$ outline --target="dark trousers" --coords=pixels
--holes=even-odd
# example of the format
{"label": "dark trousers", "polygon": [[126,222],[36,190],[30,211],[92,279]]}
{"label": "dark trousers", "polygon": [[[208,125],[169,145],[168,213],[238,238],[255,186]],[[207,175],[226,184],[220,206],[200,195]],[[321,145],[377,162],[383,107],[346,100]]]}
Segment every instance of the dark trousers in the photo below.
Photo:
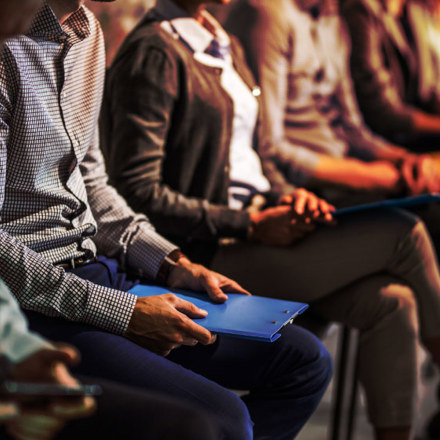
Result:
{"label": "dark trousers", "polygon": [[[96,328],[59,319],[49,318],[37,313],[28,313],[31,328],[52,340],[68,342],[79,348],[83,360],[75,372],[106,379],[164,394],[202,408],[215,419],[220,427],[223,438],[232,440],[263,439],[292,440],[316,408],[329,382],[332,369],[330,356],[317,338],[302,328],[293,325],[285,327],[282,337],[272,344],[224,337],[220,337],[214,345],[208,346],[182,347],[175,350],[166,358],[157,355],[120,336],[108,333]],[[114,260],[101,259],[98,263],[75,269],[74,273],[83,278],[111,287],[126,290],[133,285],[133,280],[128,280],[125,274],[119,272]],[[242,399],[228,389],[249,391]]]}
{"label": "dark trousers", "polygon": [[[99,379],[94,379],[84,376],[77,376],[82,383],[99,384],[103,390],[102,395],[95,398],[97,402],[97,410],[92,416],[67,423],[64,429],[56,436],[56,440],[156,440],[221,440],[220,433],[215,421],[203,410],[188,403],[164,395],[130,387]],[[12,440],[7,433],[0,428],[0,438],[4,440]]]}
{"label": "dark trousers", "polygon": [[137,389],[98,379],[93,379],[79,376],[80,382],[98,384],[103,388],[103,395],[96,398],[98,404],[96,413],[91,417],[68,423],[56,440],[95,440],[99,439],[116,440],[220,440],[219,431],[214,420],[202,410],[185,402],[160,394]]}

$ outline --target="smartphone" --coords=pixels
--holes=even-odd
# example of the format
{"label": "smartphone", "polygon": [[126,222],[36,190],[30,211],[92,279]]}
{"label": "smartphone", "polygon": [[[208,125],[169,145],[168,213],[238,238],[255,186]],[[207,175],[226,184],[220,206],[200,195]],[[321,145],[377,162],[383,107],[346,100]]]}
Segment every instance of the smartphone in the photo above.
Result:
{"label": "smartphone", "polygon": [[78,386],[72,387],[58,384],[44,383],[29,383],[23,382],[5,381],[0,386],[0,395],[7,397],[48,397],[46,398],[55,397],[71,397],[94,396],[98,396],[102,394],[102,388],[98,385],[85,385],[79,384]]}

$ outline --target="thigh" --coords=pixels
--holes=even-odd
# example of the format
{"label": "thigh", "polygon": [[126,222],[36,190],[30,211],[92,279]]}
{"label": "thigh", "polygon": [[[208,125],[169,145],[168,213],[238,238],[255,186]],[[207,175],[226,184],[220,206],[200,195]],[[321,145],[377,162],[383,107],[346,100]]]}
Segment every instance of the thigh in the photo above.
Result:
{"label": "thigh", "polygon": [[[205,377],[187,368],[184,361],[180,365],[168,359],[155,354],[122,337],[95,328],[57,319],[49,318],[33,313],[29,313],[29,319],[32,329],[38,331],[48,338],[57,341],[67,342],[77,347],[81,354],[82,360],[80,364],[73,369],[75,373],[109,380],[142,389],[165,394],[202,408],[216,419],[228,439],[247,439],[251,437],[251,428],[252,424],[247,410],[243,402],[233,393],[211,379],[208,375]],[[218,344],[199,348],[203,353],[202,362],[210,362],[211,356],[218,349]],[[191,354],[197,357],[197,350]]]}
{"label": "thigh", "polygon": [[312,301],[324,297],[365,277],[382,272],[387,271],[402,240],[409,236],[417,221],[415,217],[398,210],[385,210],[378,212],[373,212],[343,216],[334,227],[323,227],[291,246],[285,247],[267,246],[245,242],[241,242],[220,247],[213,261],[213,269],[239,281],[245,288],[258,295],[306,301]]}
{"label": "thigh", "polygon": [[[171,360],[215,381],[228,388],[239,390],[247,390],[270,385],[287,377],[298,386],[312,383],[311,378],[322,373],[320,380],[322,385],[331,373],[331,369],[328,360],[328,354],[318,338],[306,330],[296,325],[287,325],[281,330],[282,336],[276,341],[271,343],[227,337],[218,337],[216,350],[207,350],[201,345],[194,347],[182,347],[172,352],[170,356]],[[326,367],[322,371],[314,370],[312,365],[316,362],[317,368],[322,369],[322,360]]]}
{"label": "thigh", "polygon": [[103,390],[102,396],[97,398],[97,411],[93,416],[86,419],[76,421],[68,424],[59,437],[60,440],[89,439],[104,438],[108,440],[139,440],[143,439],[147,440],[215,440],[220,438],[216,421],[206,413],[201,407],[193,406],[187,402],[172,398],[164,394],[145,391],[98,379],[92,379],[88,377],[79,377],[82,383],[88,383],[99,384]]}
{"label": "thigh", "polygon": [[[365,332],[380,324],[382,320],[386,319],[397,310],[408,305],[413,311],[409,314],[410,324],[414,329],[418,329],[415,300],[412,290],[398,278],[384,274],[378,274],[358,281],[322,299],[316,301],[311,304],[311,310],[320,317],[328,321],[336,321]],[[393,329],[389,329],[393,334],[389,336],[398,338],[399,332],[404,329],[397,327]]]}

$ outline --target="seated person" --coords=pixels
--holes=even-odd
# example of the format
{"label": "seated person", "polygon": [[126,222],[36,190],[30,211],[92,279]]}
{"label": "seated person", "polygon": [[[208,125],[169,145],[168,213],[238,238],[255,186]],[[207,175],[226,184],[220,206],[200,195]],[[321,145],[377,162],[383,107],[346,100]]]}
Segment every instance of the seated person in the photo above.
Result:
{"label": "seated person", "polygon": [[[83,378],[100,384],[104,394],[97,399],[97,408],[94,400],[89,397],[74,399],[53,401],[49,407],[46,402],[37,406],[34,401],[26,402],[16,397],[0,395],[0,438],[10,435],[15,439],[49,440],[55,436],[64,440],[71,439],[94,439],[102,435],[108,440],[113,438],[139,440],[143,438],[167,440],[184,439],[193,440],[198,439],[202,440],[219,438],[213,421],[199,408],[192,408],[186,403],[181,403],[169,397],[131,388],[100,380]],[[29,331],[24,317],[6,286],[0,280],[0,387],[5,379],[21,382],[54,383],[76,387],[78,382],[71,376],[65,366],[78,359],[78,353],[71,347],[55,347],[38,335]],[[0,51],[5,39],[17,33],[25,32],[34,15],[43,4],[43,0],[22,0],[19,6],[15,0],[0,0]],[[73,422],[74,419],[88,417],[85,421]],[[7,428],[7,434],[1,430]]]}
{"label": "seated person", "polygon": [[[51,340],[68,342],[77,347],[84,358],[75,372],[119,382],[176,398],[184,404],[203,409],[219,426],[221,437],[231,440],[271,437],[290,440],[301,428],[316,407],[330,379],[331,359],[321,343],[312,335],[295,326],[288,326],[279,340],[272,344],[228,338],[217,338],[190,318],[207,316],[205,312],[171,294],[139,299],[125,290],[142,281],[205,291],[216,301],[226,301],[225,291],[247,292],[235,282],[192,262],[180,253],[178,247],[158,234],[145,216],[135,214],[108,183],[98,140],[97,123],[101,105],[105,69],[103,36],[97,21],[81,0],[47,0],[27,33],[8,40],[0,57],[0,275],[27,312],[31,327]],[[242,399],[226,388],[250,390]]]}
{"label": "seated person", "polygon": [[[219,438],[213,421],[200,409],[166,396],[135,389],[109,382],[83,377],[83,381],[101,385],[103,394],[96,401],[90,397],[71,399],[55,398],[51,403],[34,401],[0,394],[0,438],[10,437],[16,439],[49,440],[53,438],[64,440],[105,438],[109,440],[116,439],[138,440],[143,439],[154,440],[197,439],[202,440]],[[0,281],[0,384],[6,379],[20,382],[53,383],[75,388],[78,383],[69,373],[66,366],[78,361],[78,353],[71,347],[54,346],[36,334],[29,331],[25,319],[7,288]],[[6,431],[2,432],[2,424]]]}
{"label": "seated person", "polygon": [[415,151],[439,150],[440,146],[440,24],[439,4],[436,0],[349,0],[343,3],[342,13],[348,24],[352,41],[351,69],[359,104],[366,121],[374,131],[393,141],[404,144]]}
{"label": "seated person", "polygon": [[[274,161],[290,181],[306,185],[325,195],[331,201],[337,205],[401,194],[404,189],[410,194],[440,190],[440,178],[433,162],[428,156],[417,156],[372,134],[363,123],[357,104],[350,75],[348,35],[340,18],[336,4],[333,0],[277,0],[270,2],[255,0],[241,0],[232,8],[225,24],[246,46],[246,54],[255,67],[262,89],[262,105],[264,117],[261,129],[260,153]],[[252,14],[254,20],[247,26],[242,25],[244,15]],[[245,38],[250,34],[256,38],[250,40]]]}
{"label": "seated person", "polygon": [[[349,67],[349,39],[334,0],[276,0],[268,3],[263,0],[241,0],[233,6],[226,21],[228,28],[246,44],[246,52],[256,69],[262,89],[262,109],[264,116],[260,128],[259,152],[293,183],[307,186],[339,207],[394,197],[440,191],[440,173],[433,159],[426,155],[417,155],[372,134],[362,120],[355,97]],[[438,250],[440,247],[440,207],[433,205],[418,207],[416,213],[423,218]],[[254,19],[243,27],[243,19],[250,14]],[[254,35],[253,40],[245,39],[249,35]]]}
{"label": "seated person", "polygon": [[333,227],[329,226],[331,207],[324,201],[302,189],[295,189],[273,168],[267,167],[268,174],[263,174],[260,161],[251,145],[257,120],[259,91],[245,63],[241,48],[204,9],[205,2],[201,0],[159,0],[123,44],[110,69],[103,107],[102,135],[111,178],[134,209],[148,214],[160,231],[174,238],[189,255],[207,261],[211,255],[211,267],[235,277],[257,294],[313,302],[312,309],[328,320],[334,320],[361,329],[360,377],[367,393],[370,416],[381,439],[398,432],[400,440],[409,438],[416,387],[416,343],[419,323],[423,340],[439,364],[440,308],[440,279],[433,249],[423,223],[409,214],[394,210],[344,217]]}

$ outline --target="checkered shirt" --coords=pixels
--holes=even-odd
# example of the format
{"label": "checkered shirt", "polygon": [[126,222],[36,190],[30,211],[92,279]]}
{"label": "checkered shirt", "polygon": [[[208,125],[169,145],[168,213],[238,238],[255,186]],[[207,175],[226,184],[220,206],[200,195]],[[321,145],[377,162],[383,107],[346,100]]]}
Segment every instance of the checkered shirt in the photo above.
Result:
{"label": "checkered shirt", "polygon": [[107,176],[99,146],[97,123],[101,103],[105,71],[105,56],[102,32],[94,15],[83,6],[61,25],[47,3],[35,19],[29,33],[9,40],[0,58],[0,275],[24,308],[89,324],[120,334],[126,330],[136,299],[133,295],[93,284],[65,271],[53,264],[69,259],[83,256],[86,250],[118,258],[124,268],[134,269],[147,278],[154,279],[165,257],[177,247],[158,234],[145,216],[135,214],[113,188],[107,184]]}

